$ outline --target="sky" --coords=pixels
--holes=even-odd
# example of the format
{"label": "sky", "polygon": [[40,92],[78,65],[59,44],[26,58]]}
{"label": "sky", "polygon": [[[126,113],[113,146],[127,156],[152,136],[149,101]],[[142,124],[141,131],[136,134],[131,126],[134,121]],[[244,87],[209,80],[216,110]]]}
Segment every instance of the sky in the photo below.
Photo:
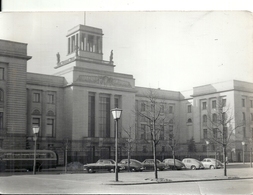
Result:
{"label": "sky", "polygon": [[56,66],[56,53],[59,52],[61,56],[61,61],[67,59],[67,31],[77,25],[84,24],[102,29],[104,34],[103,39],[103,59],[109,61],[110,51],[114,50],[114,56],[115,72],[134,75],[136,86],[158,88],[168,90],[181,91],[191,89],[194,87],[214,83],[231,80],[240,80],[249,82],[253,82],[253,61],[252,57],[253,49],[252,41],[253,29],[252,14],[248,11],[131,11],[110,11],[105,12],[99,11],[94,11],[80,12],[75,11],[71,12],[46,12],[0,13],[0,39],[22,42],[28,44],[28,55],[33,57],[28,62],[27,70],[30,72],[46,74],[53,74],[58,70],[53,68]]}

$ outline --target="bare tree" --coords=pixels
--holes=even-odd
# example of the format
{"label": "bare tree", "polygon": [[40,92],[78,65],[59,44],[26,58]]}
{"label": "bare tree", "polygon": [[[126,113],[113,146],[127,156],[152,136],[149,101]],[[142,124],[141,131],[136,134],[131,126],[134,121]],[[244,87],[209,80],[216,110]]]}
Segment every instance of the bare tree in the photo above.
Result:
{"label": "bare tree", "polygon": [[155,179],[158,179],[157,163],[156,158],[156,149],[160,139],[160,134],[163,129],[164,125],[165,118],[163,114],[162,115],[163,110],[161,105],[163,105],[163,102],[154,89],[149,89],[147,94],[145,96],[145,101],[142,102],[142,106],[146,108],[139,111],[138,109],[135,111],[137,115],[146,119],[147,123],[148,130],[149,128],[150,137],[152,144],[153,153],[154,165]]}
{"label": "bare tree", "polygon": [[130,164],[131,154],[132,148],[132,144],[134,140],[132,137],[132,133],[133,125],[129,126],[126,130],[123,126],[123,130],[127,135],[126,141],[127,145],[126,150],[127,148],[128,160],[128,173],[130,170]]}
{"label": "bare tree", "polygon": [[218,99],[217,104],[218,105],[212,105],[213,109],[209,109],[206,118],[207,120],[204,119],[204,123],[206,120],[206,126],[207,130],[206,135],[203,136],[209,141],[218,146],[216,147],[221,147],[223,151],[224,172],[224,176],[227,176],[227,169],[226,165],[227,151],[228,146],[235,140],[235,132],[238,128],[242,126],[242,123],[236,123],[234,118],[234,114],[231,109],[229,105],[226,106],[226,102],[221,99]]}
{"label": "bare tree", "polygon": [[[168,145],[170,148],[172,152],[173,162],[174,166],[173,169],[177,168],[176,167],[175,157],[176,149],[177,145],[178,147],[179,141],[179,127],[177,123],[176,125],[176,121],[174,117],[174,115],[172,119],[170,119],[170,118],[166,117],[166,119],[168,118],[168,123],[167,121],[166,123],[167,125],[165,126],[168,126],[168,136],[166,136],[166,137],[168,141]],[[170,115],[166,115],[168,116]]]}

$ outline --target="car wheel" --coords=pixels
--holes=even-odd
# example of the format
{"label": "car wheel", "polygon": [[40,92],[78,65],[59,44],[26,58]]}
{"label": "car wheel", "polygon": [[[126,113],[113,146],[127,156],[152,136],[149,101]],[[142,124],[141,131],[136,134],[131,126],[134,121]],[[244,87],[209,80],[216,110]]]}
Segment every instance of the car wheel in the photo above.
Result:
{"label": "car wheel", "polygon": [[130,169],[131,172],[135,172],[137,170],[133,167],[131,168]]}
{"label": "car wheel", "polygon": [[113,168],[107,170],[110,172],[113,173],[115,172],[115,169]]}
{"label": "car wheel", "polygon": [[89,173],[93,173],[94,171],[92,168],[88,168],[87,171]]}
{"label": "car wheel", "polygon": [[196,170],[196,166],[192,165],[194,166],[191,166],[192,171],[193,170]]}
{"label": "car wheel", "polygon": [[211,164],[210,169],[214,169],[214,166],[212,165]]}

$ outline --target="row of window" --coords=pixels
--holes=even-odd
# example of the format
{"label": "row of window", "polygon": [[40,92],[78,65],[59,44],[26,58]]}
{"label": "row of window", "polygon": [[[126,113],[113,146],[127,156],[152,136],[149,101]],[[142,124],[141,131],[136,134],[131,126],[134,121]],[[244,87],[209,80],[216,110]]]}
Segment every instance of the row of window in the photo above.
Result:
{"label": "row of window", "polygon": [[[215,127],[212,131],[207,129],[203,129],[203,137],[204,139],[213,138],[217,139],[218,138],[222,138],[223,134],[224,136],[224,138],[227,139],[228,134],[227,127],[224,127],[223,132],[216,128]],[[242,127],[242,137],[245,138],[246,138],[247,134],[246,133],[246,127],[244,127],[246,126]],[[253,128],[251,128],[252,137],[253,139]]]}
{"label": "row of window", "polygon": [[[246,107],[246,101],[243,97],[242,102],[242,107]],[[249,100],[249,104],[250,108],[253,108],[253,100]]]}
{"label": "row of window", "polygon": [[[146,124],[141,124],[140,139],[145,140],[151,140],[151,132],[152,128],[151,130]],[[159,138],[160,136],[159,140],[165,140],[165,134],[164,125],[160,125],[159,134]],[[166,139],[172,140],[174,136],[173,125],[169,125],[168,134],[168,138]]]}
{"label": "row of window", "polygon": [[[141,102],[141,112],[149,111],[148,110],[148,105],[143,102],[142,104]],[[168,109],[169,113],[174,113],[174,106],[173,105],[169,105]],[[161,113],[164,113],[165,111],[165,105],[161,104],[159,106],[161,107],[159,108]],[[150,109],[151,111],[155,109],[154,104],[151,104]]]}
{"label": "row of window", "polygon": [[[217,104],[217,100],[212,100],[211,103],[211,107],[212,109],[216,109],[218,105],[220,108],[220,106],[225,107],[226,105],[226,99],[221,99],[221,105],[219,105]],[[204,101],[202,103],[202,110],[206,110],[207,108],[207,103],[208,102]]]}
{"label": "row of window", "polygon": [[[47,103],[51,104],[55,104],[55,94],[53,93],[48,93],[47,96]],[[33,102],[38,103],[42,102],[41,101],[41,93],[38,92],[34,92],[33,95]]]}
{"label": "row of window", "polygon": [[[53,118],[47,118],[46,120],[46,124],[45,129],[40,129],[39,132],[39,136],[51,137],[55,137],[55,119]],[[33,117],[32,120],[32,126],[36,126],[41,127],[41,119],[38,117]]]}
{"label": "row of window", "polygon": [[[212,115],[212,122],[216,123],[217,121],[217,115],[218,114],[214,113]],[[205,125],[207,122],[207,115],[203,115],[202,120]],[[242,114],[242,118],[244,122],[246,119],[245,113],[243,111]],[[226,118],[226,113],[223,113],[222,119],[225,120]],[[253,113],[250,113],[251,119],[250,119],[253,123]],[[224,123],[226,123],[225,121]]]}

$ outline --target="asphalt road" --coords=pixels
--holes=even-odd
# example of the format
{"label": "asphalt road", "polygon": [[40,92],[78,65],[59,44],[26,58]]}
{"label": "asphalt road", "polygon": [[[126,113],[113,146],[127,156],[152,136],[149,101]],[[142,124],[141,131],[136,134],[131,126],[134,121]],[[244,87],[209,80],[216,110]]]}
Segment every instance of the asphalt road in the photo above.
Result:
{"label": "asphalt road", "polygon": [[[253,168],[230,168],[228,171],[228,177],[223,177],[223,169],[215,170],[195,170],[173,171],[164,171],[158,172],[159,178],[163,178],[171,181],[171,183],[150,183],[151,179],[155,177],[153,172],[139,172],[133,173],[123,172],[119,173],[119,182],[115,182],[115,174],[106,172],[100,173],[89,174],[85,172],[79,173],[57,173],[43,172],[33,176],[31,173],[21,172],[15,175],[0,174],[0,193],[11,194],[15,193],[19,194],[38,193],[52,194],[53,193],[59,194],[68,193],[85,193],[89,194],[93,193],[98,194],[110,194],[114,193],[133,194],[141,193],[148,194],[160,194],[164,193],[169,194],[220,194],[253,194],[253,179],[244,179],[253,177]],[[211,181],[204,181],[208,179],[216,179]],[[233,178],[230,180],[226,180],[229,178]]]}

